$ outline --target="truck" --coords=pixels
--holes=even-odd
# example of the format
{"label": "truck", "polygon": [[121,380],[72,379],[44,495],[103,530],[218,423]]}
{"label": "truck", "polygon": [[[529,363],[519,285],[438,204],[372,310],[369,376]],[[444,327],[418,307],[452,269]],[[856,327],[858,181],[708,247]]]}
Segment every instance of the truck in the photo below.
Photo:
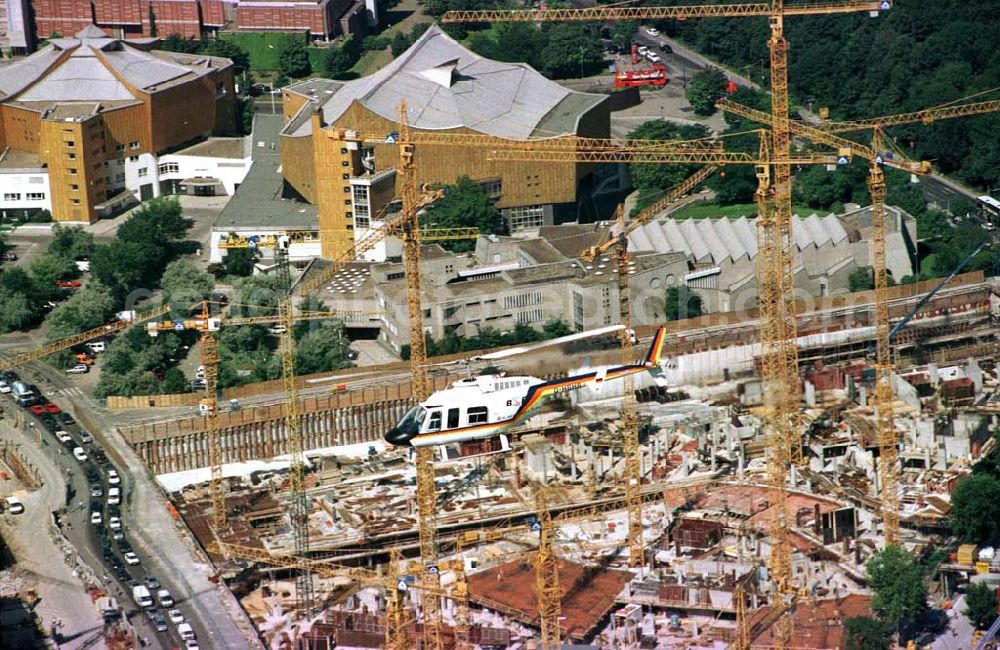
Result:
{"label": "truck", "polygon": [[148,588],[144,585],[137,585],[132,588],[132,595],[133,599],[137,605],[143,608],[152,607],[154,606],[154,601]]}
{"label": "truck", "polygon": [[35,394],[27,384],[20,381],[15,381],[12,386],[12,393],[14,398],[21,407],[29,406],[35,402]]}

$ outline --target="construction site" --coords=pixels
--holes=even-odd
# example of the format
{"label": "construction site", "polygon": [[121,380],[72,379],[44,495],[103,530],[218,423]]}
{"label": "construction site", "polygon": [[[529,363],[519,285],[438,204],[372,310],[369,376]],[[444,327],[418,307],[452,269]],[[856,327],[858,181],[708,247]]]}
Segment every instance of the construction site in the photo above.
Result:
{"label": "construction site", "polygon": [[[856,122],[807,123],[790,119],[784,19],[807,14],[885,13],[892,3],[866,0],[789,4],[778,1],[755,4],[447,12],[444,23],[694,19],[728,16],[769,19],[771,113],[762,113],[725,99],[719,107],[760,124],[758,153],[730,151],[719,138],[674,142],[571,137],[516,141],[484,135],[409,130],[412,111],[400,102],[391,143],[381,134],[324,128],[347,168],[366,143],[395,148],[398,202],[372,219],[381,223],[336,256],[298,271],[288,262],[288,237],[254,242],[233,236],[220,248],[271,248],[282,293],[274,316],[231,318],[210,308],[185,321],[165,321],[169,307],[133,314],[117,330],[143,322],[148,333],[197,330],[205,383],[194,414],[118,426],[118,432],[168,495],[170,512],[197,543],[196,556],[211,563],[214,578],[235,596],[267,649],[420,648],[732,648],[831,649],[845,647],[845,620],[873,611],[866,562],[890,545],[921,559],[936,550],[955,550],[933,575],[930,597],[939,606],[977,575],[1000,581],[1000,553],[958,545],[949,526],[952,493],[980,460],[994,453],[1000,429],[1000,279],[963,271],[969,255],[948,277],[891,286],[886,262],[886,167],[928,175],[930,164],[907,159],[882,133],[886,127],[997,112],[999,101],[970,102]],[[420,213],[443,195],[437,186],[417,183],[422,150],[480,147],[483,160],[555,163],[632,162],[702,165],[693,175],[633,216],[620,207],[607,239],[585,249],[576,263],[614,276],[620,319],[598,332],[614,345],[586,347],[584,331],[539,344],[427,358],[421,258],[432,242],[480,237],[473,228],[427,228]],[[750,165],[756,171],[756,300],[752,307],[654,325],[631,322],[637,256],[629,252],[629,237],[726,165]],[[298,309],[304,300],[346,273],[359,287],[374,266],[358,261],[391,238],[400,240],[405,274],[409,360],[296,377],[294,327],[298,321],[331,317]],[[845,158],[868,160],[873,289],[806,300],[794,290],[800,267],[792,225],[791,186],[794,167],[837,164]],[[273,325],[280,334],[281,380],[220,391],[218,330],[250,323]],[[13,367],[110,332],[106,326],[11,358]]]}

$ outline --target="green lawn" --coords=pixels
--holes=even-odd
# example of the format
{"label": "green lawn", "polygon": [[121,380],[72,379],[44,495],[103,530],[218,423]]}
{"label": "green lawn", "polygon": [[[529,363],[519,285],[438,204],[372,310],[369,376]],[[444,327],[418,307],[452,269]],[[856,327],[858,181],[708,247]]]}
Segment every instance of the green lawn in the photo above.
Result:
{"label": "green lawn", "polygon": [[[277,53],[279,44],[287,37],[293,34],[283,33],[234,32],[236,33],[221,33],[220,38],[231,41],[245,48],[249,55],[251,72],[272,72],[278,70],[278,60]],[[313,74],[322,74],[323,68],[323,61],[326,48],[308,47],[308,52]]]}
{"label": "green lawn", "polygon": [[[696,219],[725,217],[735,219],[744,216],[749,218],[756,216],[757,209],[755,204],[736,204],[721,206],[712,202],[697,201],[686,206],[669,216],[675,219]],[[824,213],[804,206],[793,206],[793,212],[803,216],[807,216],[815,212],[820,215]]]}

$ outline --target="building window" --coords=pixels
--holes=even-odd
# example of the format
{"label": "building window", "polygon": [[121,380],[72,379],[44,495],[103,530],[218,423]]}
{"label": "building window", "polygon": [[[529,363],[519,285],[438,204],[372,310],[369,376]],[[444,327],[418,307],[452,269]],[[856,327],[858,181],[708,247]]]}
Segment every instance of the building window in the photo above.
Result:
{"label": "building window", "polygon": [[[353,185],[353,198],[356,203],[361,203],[367,205],[369,201],[369,189],[367,186],[359,185]],[[350,191],[347,187],[344,191]]]}
{"label": "building window", "polygon": [[4,193],[4,201],[18,201],[22,198],[20,193]]}
{"label": "building window", "polygon": [[143,167],[138,169],[138,178],[142,178],[146,177],[148,173],[148,169],[145,167]]}
{"label": "building window", "polygon": [[169,162],[165,163],[161,163],[158,167],[159,174],[179,173],[179,164],[176,162]]}
{"label": "building window", "polygon": [[350,193],[351,191],[351,190],[350,186],[344,186],[343,189],[344,193]]}
{"label": "building window", "polygon": [[129,143],[129,147],[131,150],[135,150],[139,149],[140,145],[139,141],[134,141]]}
{"label": "building window", "polygon": [[68,141],[64,141],[64,144],[68,147],[75,147],[75,141],[70,140]]}
{"label": "building window", "polygon": [[542,291],[536,291],[534,292],[505,296],[503,305],[504,309],[540,304],[543,302]]}
{"label": "building window", "polygon": [[74,153],[68,153],[67,152],[66,157],[68,160],[75,160],[76,158],[76,154]]}
{"label": "building window", "polygon": [[77,169],[75,168],[69,168],[67,172],[71,175],[77,175]]}
{"label": "building window", "polygon": [[467,414],[468,424],[483,424],[488,422],[488,409],[484,406],[468,407]]}
{"label": "building window", "polygon": [[538,228],[544,225],[544,208],[541,206],[522,206],[510,209],[509,215],[510,229],[512,233],[530,229]]}
{"label": "building window", "polygon": [[28,200],[37,201],[45,200],[46,196],[45,193],[34,193],[30,192],[26,195]]}
{"label": "building window", "polygon": [[517,313],[517,323],[522,324],[528,324],[541,321],[543,318],[543,309],[533,309]]}
{"label": "building window", "polygon": [[138,162],[139,160],[139,156],[129,156],[128,159],[128,161],[133,162]]}
{"label": "building window", "polygon": [[490,180],[481,181],[479,184],[483,191],[492,198],[498,198],[502,192],[502,179],[488,179]]}
{"label": "building window", "polygon": [[116,182],[124,182],[125,178],[125,174],[123,173],[116,173],[115,178]]}
{"label": "building window", "polygon": [[398,280],[405,278],[405,272],[394,272],[392,273],[388,273],[386,277],[388,281]]}
{"label": "building window", "polygon": [[70,187],[71,191],[78,191],[79,189],[79,185],[77,184],[71,184]]}
{"label": "building window", "polygon": [[126,145],[122,144],[117,144],[115,148],[116,153],[121,153],[125,151],[126,149]]}
{"label": "building window", "polygon": [[73,205],[80,205],[80,200],[75,198],[74,198],[70,200]]}
{"label": "building window", "polygon": [[573,291],[573,308],[574,326],[577,332],[584,330],[584,319],[583,298],[582,294]]}

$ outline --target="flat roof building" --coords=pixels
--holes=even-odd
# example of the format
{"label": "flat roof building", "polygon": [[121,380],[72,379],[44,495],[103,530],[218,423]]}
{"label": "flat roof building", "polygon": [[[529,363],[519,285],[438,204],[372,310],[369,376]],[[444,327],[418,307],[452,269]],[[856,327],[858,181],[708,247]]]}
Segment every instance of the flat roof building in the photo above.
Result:
{"label": "flat roof building", "polygon": [[[281,141],[283,171],[286,182],[318,209],[324,257],[336,256],[382,223],[375,216],[398,195],[396,173],[399,152],[391,137],[398,129],[398,110],[402,99],[408,103],[407,119],[411,130],[490,135],[513,141],[573,136],[608,137],[610,126],[607,97],[572,91],[552,82],[525,64],[491,61],[468,50],[436,26],[431,26],[409,49],[375,74],[348,82],[314,79],[291,85],[283,90],[285,124]],[[463,174],[482,185],[495,200],[513,232],[577,218],[577,193],[583,183],[602,169],[591,164],[490,161],[481,146],[418,146],[415,157],[418,183],[452,183]],[[380,143],[360,145],[351,141],[350,132],[358,132]]]}
{"label": "flat roof building", "polygon": [[[0,69],[0,147],[7,152],[0,166],[8,171],[0,175],[0,211],[22,208],[26,197],[31,197],[32,208],[49,209],[56,221],[92,222],[119,196],[137,194],[142,200],[161,194],[159,174],[177,171],[172,166],[161,171],[159,156],[213,134],[233,133],[235,96],[232,63],[227,59],[154,50],[155,38],[127,41],[111,38],[91,24],[71,38],[56,38],[38,52]],[[38,175],[47,175],[48,192],[42,191]],[[22,174],[10,170],[29,170]]]}

